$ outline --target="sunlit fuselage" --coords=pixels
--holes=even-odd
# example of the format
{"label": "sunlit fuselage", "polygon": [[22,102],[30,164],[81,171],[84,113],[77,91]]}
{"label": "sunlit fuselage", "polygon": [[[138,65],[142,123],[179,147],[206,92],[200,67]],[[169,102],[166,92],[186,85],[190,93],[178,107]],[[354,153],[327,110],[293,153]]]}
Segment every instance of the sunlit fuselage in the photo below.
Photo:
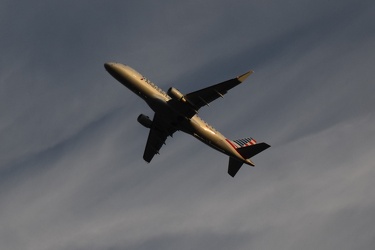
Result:
{"label": "sunlit fuselage", "polygon": [[250,159],[243,158],[233,147],[223,135],[196,115],[189,118],[180,113],[178,109],[168,103],[171,97],[157,86],[148,80],[139,73],[130,67],[119,63],[106,63],[105,67],[108,72],[121,83],[144,100],[154,112],[162,116],[165,121],[172,125],[177,129],[193,136],[209,146],[225,154],[235,158],[249,165],[254,165]]}

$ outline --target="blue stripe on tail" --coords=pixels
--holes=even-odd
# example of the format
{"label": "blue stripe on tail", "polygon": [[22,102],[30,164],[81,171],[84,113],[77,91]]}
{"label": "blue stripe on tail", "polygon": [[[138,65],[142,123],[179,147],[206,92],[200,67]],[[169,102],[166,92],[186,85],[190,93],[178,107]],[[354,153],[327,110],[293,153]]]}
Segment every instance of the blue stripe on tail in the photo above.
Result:
{"label": "blue stripe on tail", "polygon": [[250,146],[256,144],[256,141],[252,138],[246,138],[242,139],[239,139],[231,141],[234,142],[236,147],[238,148]]}

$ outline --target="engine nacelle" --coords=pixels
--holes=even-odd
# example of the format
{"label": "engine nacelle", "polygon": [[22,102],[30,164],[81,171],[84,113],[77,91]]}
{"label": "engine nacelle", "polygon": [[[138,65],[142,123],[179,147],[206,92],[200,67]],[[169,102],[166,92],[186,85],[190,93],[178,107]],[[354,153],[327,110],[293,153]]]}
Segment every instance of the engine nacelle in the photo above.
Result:
{"label": "engine nacelle", "polygon": [[140,114],[137,119],[138,122],[142,125],[147,128],[151,128],[152,124],[152,120],[149,119],[149,117],[143,114]]}
{"label": "engine nacelle", "polygon": [[175,100],[180,101],[186,102],[186,99],[185,99],[183,94],[178,90],[175,88],[172,87],[168,89],[167,93],[171,98]]}

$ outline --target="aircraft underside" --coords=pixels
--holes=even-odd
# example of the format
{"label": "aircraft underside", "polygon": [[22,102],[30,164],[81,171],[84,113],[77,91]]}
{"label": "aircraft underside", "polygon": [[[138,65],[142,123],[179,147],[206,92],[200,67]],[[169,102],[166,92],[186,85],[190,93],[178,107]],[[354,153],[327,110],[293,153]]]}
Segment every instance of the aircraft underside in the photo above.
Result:
{"label": "aircraft underside", "polygon": [[153,119],[141,114],[137,120],[144,126],[150,130],[146,146],[143,157],[145,161],[150,162],[165,143],[166,139],[171,136],[177,131],[182,131],[193,136],[207,145],[229,156],[228,172],[233,178],[243,164],[254,166],[250,158],[271,146],[265,143],[257,143],[253,138],[247,138],[236,140],[230,140],[225,137],[219,132],[196,115],[201,107],[206,106],[211,102],[221,97],[226,94],[228,90],[236,86],[245,80],[252,72],[252,70],[240,76],[206,88],[184,95],[175,88],[171,88],[166,92],[163,91],[136,71],[128,66],[116,63],[106,63],[105,67],[109,73],[121,83],[143,99],[155,113]]}

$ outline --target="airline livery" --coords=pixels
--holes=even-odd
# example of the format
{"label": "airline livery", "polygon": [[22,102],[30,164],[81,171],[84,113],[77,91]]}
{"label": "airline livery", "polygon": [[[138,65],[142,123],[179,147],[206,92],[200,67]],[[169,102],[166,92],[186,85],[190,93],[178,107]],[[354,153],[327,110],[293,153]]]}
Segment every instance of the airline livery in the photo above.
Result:
{"label": "airline livery", "polygon": [[137,120],[142,125],[150,129],[143,157],[146,162],[150,162],[155,154],[159,154],[159,151],[165,142],[167,138],[177,131],[182,131],[193,136],[209,146],[229,156],[228,174],[234,177],[244,163],[248,165],[255,166],[250,158],[271,146],[263,142],[258,144],[253,138],[247,138],[235,140],[230,140],[200,118],[197,115],[199,109],[227,93],[227,91],[244,81],[254,71],[250,71],[237,77],[209,87],[184,95],[172,86],[166,93],[135,70],[128,66],[118,63],[104,63],[105,69],[116,79],[122,84],[143,99],[155,113],[152,120],[146,115],[140,114]]}

